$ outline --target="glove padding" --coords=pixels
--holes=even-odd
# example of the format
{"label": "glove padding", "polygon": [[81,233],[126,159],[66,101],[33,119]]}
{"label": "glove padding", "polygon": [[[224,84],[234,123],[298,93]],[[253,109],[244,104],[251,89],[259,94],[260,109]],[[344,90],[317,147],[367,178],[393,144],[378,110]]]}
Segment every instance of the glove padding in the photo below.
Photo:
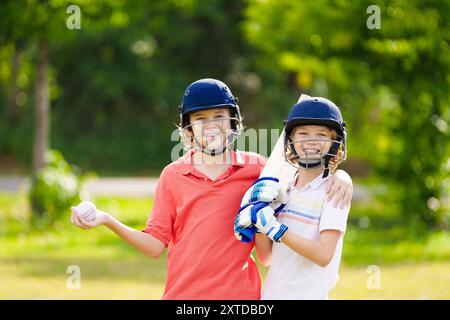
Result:
{"label": "glove padding", "polygon": [[288,199],[287,192],[283,191],[278,179],[274,177],[263,177],[256,180],[246,192],[241,202],[241,206],[235,221],[234,228],[235,235],[237,239],[243,242],[251,242],[255,233],[259,232],[257,228],[252,224],[256,222],[256,217],[252,223],[252,213],[255,218],[256,216],[256,212],[264,207],[269,206],[273,209],[275,214],[276,214],[284,208]]}
{"label": "glove padding", "polygon": [[276,220],[275,211],[269,206],[267,205],[261,208],[255,208],[251,212],[252,218],[252,222],[259,232],[266,234],[270,239],[276,242],[280,242],[281,237],[284,235],[288,228],[286,225],[282,224]]}
{"label": "glove padding", "polygon": [[234,230],[236,238],[242,242],[251,242],[255,233],[259,232],[263,232],[271,239],[276,242],[280,242],[280,238],[283,236],[287,229],[287,226],[276,221],[275,210],[267,203],[259,202],[255,204],[249,204],[241,208],[235,221]]}
{"label": "glove padding", "polygon": [[252,224],[252,211],[255,212],[253,216],[256,216],[256,211],[268,205],[269,204],[262,202],[254,204],[247,204],[240,208],[234,224],[234,229],[235,237],[242,242],[250,242],[253,240],[254,234],[258,232],[257,228]]}
{"label": "glove padding", "polygon": [[251,187],[247,190],[242,199],[240,208],[241,206],[240,212],[247,204],[254,204],[260,202],[271,203],[271,207],[275,210],[275,214],[282,210],[285,206],[288,200],[288,198],[286,190],[283,190],[278,178],[272,177],[261,177],[254,182]]}
{"label": "glove padding", "polygon": [[246,204],[250,203],[263,202],[272,202],[277,200],[280,194],[281,187],[278,178],[272,177],[262,177],[253,182],[252,186],[247,190],[242,199],[241,203],[241,207]]}

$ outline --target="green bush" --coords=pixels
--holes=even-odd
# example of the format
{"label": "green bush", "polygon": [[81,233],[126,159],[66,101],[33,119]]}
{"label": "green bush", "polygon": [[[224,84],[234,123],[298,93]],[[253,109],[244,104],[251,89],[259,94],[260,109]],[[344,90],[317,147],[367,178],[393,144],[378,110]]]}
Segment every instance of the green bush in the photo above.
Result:
{"label": "green bush", "polygon": [[31,221],[31,226],[38,229],[43,229],[53,225],[61,216],[69,211],[71,206],[76,205],[80,200],[80,190],[82,178],[75,174],[76,169],[69,165],[59,151],[52,150],[47,152],[46,157],[46,166],[38,171],[32,179],[30,191],[30,198],[32,210]]}

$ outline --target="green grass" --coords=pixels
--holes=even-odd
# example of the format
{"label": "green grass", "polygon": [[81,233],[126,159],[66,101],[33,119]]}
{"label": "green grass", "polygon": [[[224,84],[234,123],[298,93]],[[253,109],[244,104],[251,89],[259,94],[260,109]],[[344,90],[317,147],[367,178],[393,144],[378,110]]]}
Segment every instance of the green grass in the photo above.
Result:
{"label": "green grass", "polygon": [[[31,233],[27,224],[29,208],[24,194],[0,194],[0,280],[0,299],[159,299],[163,292],[165,280],[165,254],[156,261],[144,256],[104,227],[84,231],[70,225],[69,214],[51,230]],[[450,235],[444,232],[432,233],[424,237],[415,237],[394,210],[376,203],[369,206],[353,205],[344,244],[342,265],[340,271],[341,278],[329,298],[336,299],[449,299],[450,267]],[[151,209],[152,200],[141,198],[94,198],[98,206],[114,215],[126,224],[137,229],[143,229]],[[78,266],[81,271],[81,289],[71,289],[66,286],[70,276],[67,272],[69,266]],[[377,265],[380,271],[381,289],[368,289],[367,282],[374,276],[367,271],[370,265]],[[267,270],[260,267],[264,279]]]}
{"label": "green grass", "polygon": [[[157,299],[161,297],[165,281],[165,255],[158,260],[152,260],[142,255],[103,226],[87,231],[76,228],[69,221],[69,214],[51,230],[44,232],[30,232],[26,222],[29,214],[29,209],[25,196],[21,195],[0,194],[0,220],[1,224],[0,275],[2,282],[0,289],[0,299],[52,299],[56,298],[67,299]],[[94,200],[98,206],[112,214],[128,225],[137,229],[143,228],[151,208],[152,199],[142,199],[98,198]],[[72,264],[81,268],[81,289],[68,289],[67,284],[70,274],[66,273]]]}

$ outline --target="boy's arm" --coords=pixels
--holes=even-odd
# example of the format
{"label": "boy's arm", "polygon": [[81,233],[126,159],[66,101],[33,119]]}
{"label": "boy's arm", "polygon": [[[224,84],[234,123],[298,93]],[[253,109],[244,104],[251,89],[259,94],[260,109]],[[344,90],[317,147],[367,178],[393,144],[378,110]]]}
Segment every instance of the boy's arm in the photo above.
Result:
{"label": "boy's arm", "polygon": [[341,233],[345,232],[347,219],[350,208],[348,207],[341,209],[333,207],[330,202],[325,201],[322,210],[322,214],[319,227],[320,236],[318,240],[308,240],[294,233],[285,225],[276,220],[273,209],[268,206],[259,208],[255,215],[256,221],[254,225],[259,231],[265,234],[270,238],[278,242],[282,242],[297,253],[312,261],[320,266],[325,267],[332,259]]}
{"label": "boy's arm", "polygon": [[258,260],[264,267],[269,267],[271,263],[272,253],[272,248],[273,242],[267,237],[263,234],[259,233],[257,233],[255,237],[255,247]]}
{"label": "boy's arm", "polygon": [[322,214],[320,220],[319,229],[320,235],[319,240],[308,240],[294,233],[290,230],[287,230],[281,240],[284,243],[299,254],[312,261],[320,266],[324,267],[329,264],[329,263],[333,257],[339,237],[346,231],[347,220],[350,209],[350,204],[344,208],[337,208],[332,203],[325,199],[322,208]]}
{"label": "boy's arm", "polygon": [[125,225],[110,215],[100,210],[97,210],[95,221],[87,221],[82,216],[78,216],[74,210],[72,210],[71,220],[73,224],[83,229],[89,229],[97,226],[103,224],[145,255],[155,259],[160,257],[165,248],[164,243],[149,234],[136,230]]}
{"label": "boy's arm", "polygon": [[322,267],[326,267],[333,258],[336,246],[341,232],[337,230],[325,230],[321,232],[319,240],[308,240],[288,230],[287,231],[282,238],[282,242],[290,248],[299,254]]}
{"label": "boy's arm", "polygon": [[344,171],[339,169],[335,173],[327,183],[326,187],[327,197],[330,202],[334,197],[334,207],[337,207],[340,202],[340,208],[348,207],[351,201],[353,193],[353,185],[352,180],[348,173]]}
{"label": "boy's arm", "polygon": [[109,217],[105,224],[105,225],[123,239],[129,243],[141,252],[146,255],[152,258],[159,258],[163,252],[165,248],[165,246],[163,242],[149,234],[141,231],[136,230],[125,225],[113,217],[109,215]]}

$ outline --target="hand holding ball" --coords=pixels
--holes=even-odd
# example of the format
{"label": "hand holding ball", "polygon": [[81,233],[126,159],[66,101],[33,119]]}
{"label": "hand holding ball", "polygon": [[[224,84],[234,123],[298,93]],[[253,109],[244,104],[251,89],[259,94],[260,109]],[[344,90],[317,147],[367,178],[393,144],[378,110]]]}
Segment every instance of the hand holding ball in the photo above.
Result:
{"label": "hand holding ball", "polygon": [[89,201],[82,201],[75,209],[76,211],[78,216],[82,216],[86,221],[94,221],[96,217],[96,208],[95,204]]}

